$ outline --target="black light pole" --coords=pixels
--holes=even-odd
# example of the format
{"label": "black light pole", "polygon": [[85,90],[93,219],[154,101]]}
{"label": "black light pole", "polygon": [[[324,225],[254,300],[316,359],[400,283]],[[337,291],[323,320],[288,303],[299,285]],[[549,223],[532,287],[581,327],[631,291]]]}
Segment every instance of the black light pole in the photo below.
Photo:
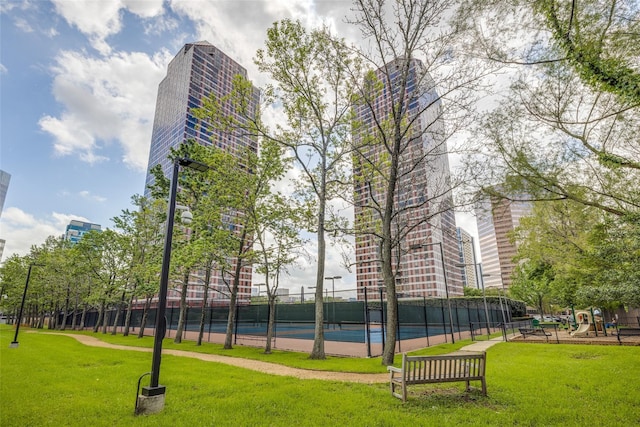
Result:
{"label": "black light pole", "polygon": [[438,245],[440,249],[441,259],[442,266],[444,279],[445,291],[449,315],[450,329],[451,333],[452,343],[455,343],[455,338],[454,333],[452,312],[449,295],[448,287],[448,283],[445,264],[443,246],[441,242],[434,242],[430,243],[426,243],[418,245],[411,245],[410,248],[411,249],[425,248],[432,245]]}
{"label": "black light pole", "polygon": [[23,311],[27,293],[29,283],[31,274],[32,266],[43,266],[43,264],[31,263],[29,266],[22,298],[15,331],[14,340],[10,344],[9,348],[17,348],[19,345],[18,336],[20,325],[22,319]]}
{"label": "black light pole", "polygon": [[164,395],[167,387],[159,384],[159,378],[163,340],[166,330],[166,320],[165,313],[168,289],[172,239],[176,206],[176,199],[180,166],[188,167],[196,170],[205,171],[211,168],[207,165],[187,158],[175,158],[170,186],[164,246],[156,317],[154,339],[150,385],[142,388],[142,395],[148,398],[161,396],[161,400],[149,404],[137,402],[136,413],[153,413],[161,411],[164,405]]}

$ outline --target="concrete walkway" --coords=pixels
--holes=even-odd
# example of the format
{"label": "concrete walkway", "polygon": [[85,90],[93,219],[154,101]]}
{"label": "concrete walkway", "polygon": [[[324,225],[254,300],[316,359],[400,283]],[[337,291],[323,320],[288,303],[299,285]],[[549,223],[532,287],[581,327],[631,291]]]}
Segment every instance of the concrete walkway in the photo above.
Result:
{"label": "concrete walkway", "polygon": [[471,344],[461,348],[459,351],[476,352],[482,352],[487,350],[487,349],[500,342],[504,342],[503,337],[497,337],[489,340],[483,341],[476,341]]}
{"label": "concrete walkway", "polygon": [[[216,362],[274,375],[289,376],[304,379],[317,379],[333,381],[365,383],[384,383],[389,381],[389,373],[372,374],[310,370],[290,367],[273,363],[248,359],[170,349],[164,349],[162,354],[193,358],[208,362]],[[94,336],[62,333],[50,333],[52,334],[61,335],[73,338],[85,345],[120,350],[145,352],[152,353],[152,348],[145,348],[111,344],[100,340]],[[479,341],[461,348],[457,351],[474,352],[481,352],[502,341],[501,337],[485,341]]]}

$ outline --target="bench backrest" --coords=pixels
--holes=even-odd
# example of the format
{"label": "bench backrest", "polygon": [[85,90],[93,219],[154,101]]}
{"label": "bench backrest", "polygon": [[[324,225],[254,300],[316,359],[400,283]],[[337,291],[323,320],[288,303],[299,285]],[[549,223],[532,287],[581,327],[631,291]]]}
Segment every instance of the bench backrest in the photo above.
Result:
{"label": "bench backrest", "polygon": [[618,335],[625,335],[629,336],[636,335],[640,335],[640,328],[622,328],[618,329]]}
{"label": "bench backrest", "polygon": [[485,371],[486,353],[473,353],[449,355],[427,356],[409,356],[403,353],[402,368],[405,382],[409,383],[433,380],[472,379],[479,379],[485,376]]}

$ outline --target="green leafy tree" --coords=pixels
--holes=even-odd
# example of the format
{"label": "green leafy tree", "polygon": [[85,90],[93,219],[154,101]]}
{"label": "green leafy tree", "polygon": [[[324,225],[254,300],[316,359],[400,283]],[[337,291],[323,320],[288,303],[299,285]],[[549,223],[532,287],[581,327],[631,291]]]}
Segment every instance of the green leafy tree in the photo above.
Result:
{"label": "green leafy tree", "polygon": [[121,238],[115,231],[108,229],[101,232],[93,231],[86,233],[76,245],[82,262],[86,263],[92,282],[91,292],[88,298],[89,303],[98,307],[99,312],[97,321],[94,327],[94,333],[101,327],[103,333],[107,333],[108,323],[107,309],[114,307],[122,301],[122,296],[126,282],[124,279],[129,263],[127,258],[129,254],[124,251]]}
{"label": "green leafy tree", "polygon": [[632,222],[637,220],[640,208],[640,164],[635,133],[639,123],[640,75],[637,59],[640,36],[637,4],[612,0],[584,0],[567,2],[555,0],[536,0],[515,2],[483,1],[467,2],[461,21],[476,29],[475,52],[510,67],[514,82],[500,101],[500,106],[486,115],[478,127],[478,150],[487,156],[470,162],[470,167],[488,172],[477,183],[484,188],[495,182],[505,182],[505,196],[528,194],[532,199],[553,200],[566,199],[597,208]]}
{"label": "green leafy tree", "polygon": [[133,210],[126,209],[122,211],[121,215],[112,219],[115,229],[119,231],[123,240],[124,250],[130,253],[128,271],[126,277],[126,313],[123,332],[124,336],[129,336],[133,303],[138,298],[145,301],[140,332],[144,329],[146,322],[146,317],[152,296],[157,292],[157,277],[159,276],[163,243],[162,224],[166,215],[161,201],[146,198],[135,194],[132,199]]}
{"label": "green leafy tree", "polygon": [[[266,127],[256,112],[243,110],[255,95],[249,82],[239,77],[235,79],[233,93],[225,99],[220,100],[212,99],[204,105],[211,123],[217,123],[223,128],[277,142],[287,149],[301,171],[298,190],[298,201],[306,206],[303,210],[311,213],[305,219],[306,223],[298,226],[316,234],[318,243],[316,279],[316,302],[314,343],[310,358],[324,359],[323,300],[324,270],[327,233],[339,230],[327,202],[344,193],[345,172],[348,164],[350,150],[348,142],[350,130],[351,110],[351,96],[350,81],[345,64],[351,61],[350,51],[342,41],[335,38],[325,29],[307,31],[299,22],[284,20],[274,24],[267,32],[266,47],[257,52],[255,61],[260,71],[265,73],[275,82],[263,89],[265,104],[279,106],[284,112],[287,126],[276,126],[274,131]],[[240,114],[242,120],[232,118],[220,107],[230,102]]]}

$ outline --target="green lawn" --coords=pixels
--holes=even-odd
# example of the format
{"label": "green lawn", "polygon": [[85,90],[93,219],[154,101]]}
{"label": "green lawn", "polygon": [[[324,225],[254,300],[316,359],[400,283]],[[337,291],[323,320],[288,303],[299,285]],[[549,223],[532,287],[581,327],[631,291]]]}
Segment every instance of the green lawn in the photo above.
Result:
{"label": "green lawn", "polygon": [[[489,396],[485,398],[478,392],[464,393],[462,384],[436,385],[413,390],[406,405],[390,395],[387,384],[368,385],[273,376],[219,364],[166,355],[162,359],[161,382],[167,386],[166,406],[161,414],[139,417],[133,415],[138,377],[150,369],[151,354],[83,346],[72,338],[21,330],[19,349],[9,349],[13,331],[0,327],[0,426],[204,426],[213,425],[254,426],[404,426],[515,425],[538,426],[569,426],[580,425],[621,426],[640,425],[640,386],[640,347],[504,343],[497,344],[488,351],[487,383]],[[349,371],[359,363],[368,367],[362,371],[369,372],[380,360],[331,358],[328,362],[313,361],[314,368],[345,365]],[[307,356],[279,352],[265,359],[295,366]],[[140,341],[116,336],[111,338],[131,343]],[[192,343],[184,343],[177,348],[192,350]],[[237,349],[239,353],[252,349]]]}

